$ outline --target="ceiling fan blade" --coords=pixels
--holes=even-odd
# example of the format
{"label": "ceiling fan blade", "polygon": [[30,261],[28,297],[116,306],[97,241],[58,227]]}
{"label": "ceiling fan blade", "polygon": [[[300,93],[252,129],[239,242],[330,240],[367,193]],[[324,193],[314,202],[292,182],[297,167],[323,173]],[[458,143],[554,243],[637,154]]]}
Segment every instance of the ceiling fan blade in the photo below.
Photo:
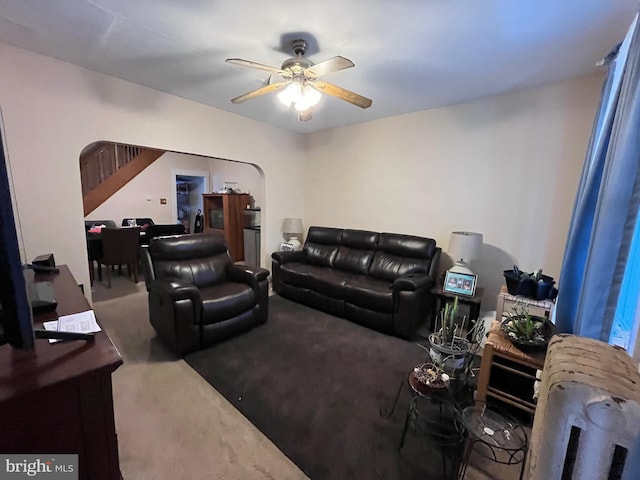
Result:
{"label": "ceiling fan blade", "polygon": [[313,82],[313,87],[319,91],[338,98],[365,109],[371,106],[372,100],[343,88],[330,83],[319,81]]}
{"label": "ceiling fan blade", "polygon": [[271,84],[260,88],[231,99],[231,102],[235,104],[244,102],[245,101],[271,92],[279,89],[283,87],[289,83],[287,82],[280,82],[278,83]]}
{"label": "ceiling fan blade", "polygon": [[281,74],[285,72],[279,68],[278,68],[251,61],[238,58],[230,58],[225,60],[226,63],[235,64],[241,66],[258,69],[261,70],[273,73]]}
{"label": "ceiling fan blade", "polygon": [[344,57],[340,56],[336,56],[329,59],[321,62],[305,69],[305,75],[309,73],[316,77],[319,77],[323,75],[337,71],[342,70],[356,66],[352,61]]}

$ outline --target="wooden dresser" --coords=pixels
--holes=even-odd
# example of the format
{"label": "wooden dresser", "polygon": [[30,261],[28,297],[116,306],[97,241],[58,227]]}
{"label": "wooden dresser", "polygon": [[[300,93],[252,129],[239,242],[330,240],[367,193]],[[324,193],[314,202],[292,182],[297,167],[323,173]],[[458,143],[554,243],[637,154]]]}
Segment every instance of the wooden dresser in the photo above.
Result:
{"label": "wooden dresser", "polygon": [[224,235],[231,258],[235,262],[244,260],[244,243],[243,220],[243,212],[251,202],[251,196],[248,194],[203,194],[204,222],[204,232],[217,233]]}
{"label": "wooden dresser", "polygon": [[[0,347],[0,447],[1,453],[54,454],[79,454],[79,478],[85,480],[120,480],[117,439],[114,418],[111,374],[124,362],[105,331],[96,334],[95,341],[68,341],[51,344],[46,339],[36,339],[34,350],[19,350],[6,345]],[[59,274],[36,274],[36,281],[52,281],[58,305],[56,311],[38,314],[34,319],[35,328],[42,328],[42,321],[55,320],[58,316],[82,312],[91,308],[67,266],[61,265]]]}

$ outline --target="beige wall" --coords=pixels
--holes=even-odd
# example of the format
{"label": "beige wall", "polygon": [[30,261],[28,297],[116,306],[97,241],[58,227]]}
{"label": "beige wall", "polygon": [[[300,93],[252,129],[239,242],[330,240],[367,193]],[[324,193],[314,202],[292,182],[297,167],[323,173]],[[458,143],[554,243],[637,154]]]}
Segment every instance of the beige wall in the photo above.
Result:
{"label": "beige wall", "polygon": [[[85,218],[98,220],[113,219],[119,225],[124,217],[150,217],[157,223],[172,223],[177,221],[174,178],[177,171],[183,174],[204,175],[207,179],[209,192],[221,189],[226,181],[235,181],[243,193],[250,193],[254,199],[256,206],[262,206],[264,202],[264,177],[259,168],[253,164],[174,152],[167,152],[149,166]],[[159,201],[163,198],[168,199],[165,205]]]}
{"label": "beige wall", "polygon": [[236,187],[243,193],[250,193],[254,200],[256,206],[262,207],[264,204],[264,180],[261,171],[254,165],[218,159],[210,159],[209,163],[212,172],[211,191],[218,191],[224,187],[225,182],[237,182]]}
{"label": "beige wall", "polygon": [[263,212],[263,253],[277,249],[281,241],[280,224],[283,217],[302,216],[304,204],[303,191],[304,180],[303,139],[300,135],[266,125],[232,114],[90,71],[0,43],[0,106],[3,114],[8,157],[11,163],[27,261],[44,252],[53,252],[58,263],[69,265],[78,282],[89,284],[78,162],[79,154],[86,145],[99,140],[127,143],[186,153],[255,163],[263,170],[265,178],[265,208]]}
{"label": "beige wall", "polygon": [[[167,152],[158,159],[85,218],[98,220],[113,219],[119,226],[123,218],[134,217],[145,217],[152,218],[155,223],[167,224],[176,222],[176,200],[173,196],[175,189],[173,182],[175,170],[206,172],[209,177],[209,159],[204,157]],[[168,203],[164,204],[159,203],[161,198],[165,198]]]}
{"label": "beige wall", "polygon": [[[473,265],[487,291],[483,309],[493,308],[502,277],[501,270],[516,263],[525,270],[540,268],[558,278],[568,222],[603,78],[597,76],[440,109],[414,113],[309,135],[305,137],[202,105],[0,44],[0,106],[3,110],[8,153],[12,165],[27,260],[43,252],[54,252],[58,263],[68,263],[80,283],[88,283],[84,243],[78,157],[85,145],[101,139],[255,164],[264,172],[263,231],[263,266],[270,267],[269,253],[278,248],[281,239],[280,226],[284,217],[303,217],[305,227],[315,224],[432,236],[446,251],[451,230],[481,231],[485,237],[484,257]],[[133,205],[142,200],[126,195],[124,201]],[[160,193],[152,190],[152,203]]]}
{"label": "beige wall", "polygon": [[439,109],[424,111],[313,134],[307,138],[307,163],[305,175],[305,226],[320,225],[405,233],[433,237],[446,252],[450,234],[454,230],[481,232],[484,236],[483,258],[471,265],[479,276],[479,285],[487,289],[482,309],[495,309],[495,298],[503,281],[502,272],[516,263],[524,270],[542,269],[558,279],[569,219],[603,79],[597,76]]}

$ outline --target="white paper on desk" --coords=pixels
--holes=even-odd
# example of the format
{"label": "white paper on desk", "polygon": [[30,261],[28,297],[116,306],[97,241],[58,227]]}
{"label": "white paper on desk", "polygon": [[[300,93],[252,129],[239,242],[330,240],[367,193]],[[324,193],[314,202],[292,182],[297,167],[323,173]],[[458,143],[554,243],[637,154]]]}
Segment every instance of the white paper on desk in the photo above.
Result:
{"label": "white paper on desk", "polygon": [[[45,330],[71,332],[88,333],[99,332],[101,329],[96,320],[95,315],[93,310],[83,312],[69,315],[61,316],[56,320],[43,323]],[[59,339],[49,339],[50,344],[60,341]]]}

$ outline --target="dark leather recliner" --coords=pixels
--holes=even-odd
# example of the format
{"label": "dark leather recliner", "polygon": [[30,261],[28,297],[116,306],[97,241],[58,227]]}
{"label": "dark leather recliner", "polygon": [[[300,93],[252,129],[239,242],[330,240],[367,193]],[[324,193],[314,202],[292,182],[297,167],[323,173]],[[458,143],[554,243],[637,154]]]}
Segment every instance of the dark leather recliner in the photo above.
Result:
{"label": "dark leather recliner", "polygon": [[210,346],[266,322],[268,314],[268,281],[269,271],[263,268],[244,265],[234,265],[227,251],[227,245],[223,237],[213,234],[202,233],[189,235],[153,238],[148,246],[141,247],[141,257],[148,294],[150,322],[160,337],[180,356],[190,352]]}

